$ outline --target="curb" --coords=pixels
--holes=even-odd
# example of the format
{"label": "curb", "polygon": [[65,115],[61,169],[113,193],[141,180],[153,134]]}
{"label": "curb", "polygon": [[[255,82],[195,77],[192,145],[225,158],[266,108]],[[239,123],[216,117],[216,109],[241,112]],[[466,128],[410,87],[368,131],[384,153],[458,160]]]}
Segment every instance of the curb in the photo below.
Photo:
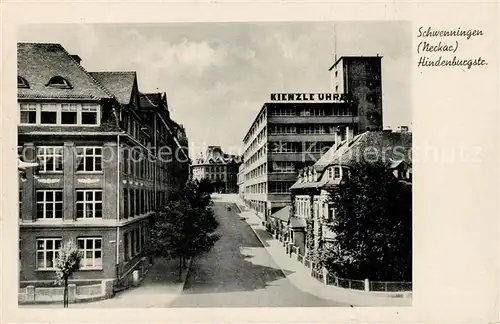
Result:
{"label": "curb", "polygon": [[[245,217],[245,221],[247,224],[252,230],[255,236],[256,236],[268,253],[273,261],[284,275],[290,282],[290,283],[298,289],[302,290],[300,287],[295,284],[293,280],[289,279],[284,270],[276,261],[273,255],[266,246],[264,242],[260,237],[252,226],[248,223],[246,218]],[[411,300],[412,295],[410,292],[410,297],[409,297],[404,293],[403,292],[403,296],[380,296],[372,295],[369,297],[382,298],[386,298],[403,300]],[[328,299],[333,301],[342,302],[342,301],[330,299],[331,298],[325,298],[324,296],[316,295],[318,297]],[[349,304],[352,308],[352,306],[359,306],[349,302],[345,304]],[[238,208],[239,209],[241,213],[241,210],[238,205],[238,204],[235,203]],[[354,292],[348,291],[350,292],[348,293],[356,293]],[[360,296],[367,297],[366,295],[364,296],[362,295]],[[249,212],[254,212],[250,210],[249,210]],[[337,287],[337,288],[342,289],[344,288],[341,288]]]}

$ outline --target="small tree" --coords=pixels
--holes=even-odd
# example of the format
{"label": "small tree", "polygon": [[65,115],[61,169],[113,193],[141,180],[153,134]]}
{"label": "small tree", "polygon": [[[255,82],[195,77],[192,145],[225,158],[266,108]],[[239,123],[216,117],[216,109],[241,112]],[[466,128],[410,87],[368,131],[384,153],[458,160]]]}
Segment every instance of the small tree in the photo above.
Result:
{"label": "small tree", "polygon": [[68,306],[68,280],[74,272],[80,270],[80,263],[83,256],[81,252],[78,247],[70,240],[65,243],[60,252],[56,260],[56,280],[58,284],[64,284],[64,289],[63,304],[66,309]]}

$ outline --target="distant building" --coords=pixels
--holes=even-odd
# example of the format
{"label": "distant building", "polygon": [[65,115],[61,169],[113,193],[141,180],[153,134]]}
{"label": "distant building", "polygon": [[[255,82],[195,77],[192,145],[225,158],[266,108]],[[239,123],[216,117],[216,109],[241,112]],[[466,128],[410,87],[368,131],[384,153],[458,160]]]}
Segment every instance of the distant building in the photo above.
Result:
{"label": "distant building", "polygon": [[312,220],[314,232],[310,236],[314,241],[316,248],[322,241],[327,243],[334,238],[333,234],[326,225],[334,219],[335,211],[330,204],[328,190],[336,187],[344,180],[349,178],[352,166],[358,162],[386,162],[388,166],[393,172],[395,177],[410,185],[412,180],[412,166],[411,162],[412,136],[411,132],[393,132],[389,130],[382,131],[368,131],[354,137],[340,141],[320,158],[315,164],[300,171],[297,180],[291,188],[292,215],[288,221],[290,232],[290,237],[293,243],[298,246],[301,254],[306,253],[306,239],[307,235],[306,220]]}
{"label": "distant building", "polygon": [[220,146],[209,146],[204,155],[194,160],[191,168],[192,180],[198,180],[205,179],[209,180],[213,183],[215,191],[223,193],[238,193],[237,181],[238,173],[241,162],[241,157],[236,155],[226,154],[223,152]]}
{"label": "distant building", "polygon": [[[84,252],[81,269],[72,276],[71,283],[112,282],[106,294],[112,294],[113,290],[130,284],[133,270],[147,269],[144,249],[148,241],[154,210],[163,204],[170,188],[187,179],[189,160],[186,149],[181,146],[186,134],[169,118],[165,102],[153,108],[141,104],[142,95],[138,90],[136,72],[86,72],[77,55],[70,55],[60,44],[18,43],[18,102],[20,113],[20,123],[18,129],[18,148],[21,162],[38,163],[38,170],[27,168],[19,182],[20,272],[20,285],[49,285],[54,282],[56,258],[63,244],[70,239]],[[166,147],[183,157],[181,161],[160,159],[157,153],[160,146]]]}
{"label": "distant building", "polygon": [[269,216],[290,203],[290,187],[296,180],[298,170],[313,164],[331,147],[336,144],[336,133],[339,133],[340,139],[352,138],[361,132],[382,129],[381,57],[375,57],[342,57],[334,63],[330,69],[335,93],[344,94],[353,100],[345,102],[308,102],[304,101],[288,102],[267,102],[262,107],[244,138],[244,152],[243,156],[244,172],[244,199],[246,204],[257,212],[265,223]]}

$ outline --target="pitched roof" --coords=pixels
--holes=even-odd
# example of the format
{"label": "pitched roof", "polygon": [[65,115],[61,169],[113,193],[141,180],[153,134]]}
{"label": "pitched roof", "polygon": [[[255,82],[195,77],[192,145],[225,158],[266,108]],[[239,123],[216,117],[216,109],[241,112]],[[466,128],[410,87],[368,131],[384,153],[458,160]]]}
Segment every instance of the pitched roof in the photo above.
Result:
{"label": "pitched roof", "polygon": [[330,165],[338,165],[351,166],[358,162],[367,162],[374,161],[387,162],[393,168],[403,162],[411,166],[412,136],[411,132],[373,131],[368,131],[361,134],[357,135],[351,140],[341,142],[337,147],[333,146],[310,168],[317,171],[319,174],[317,182],[300,182],[300,179],[292,185],[291,189],[308,188],[317,188],[329,185],[334,185],[339,183],[339,179],[328,179],[323,171]]}
{"label": "pitched roof", "polygon": [[288,222],[290,215],[291,206],[288,205],[280,209],[274,213],[269,216],[283,221]]}
{"label": "pitched roof", "polygon": [[162,103],[161,93],[140,93],[139,98],[141,108],[152,108],[161,107]]}
{"label": "pitched roof", "polygon": [[[17,43],[18,65],[18,75],[24,78],[29,83],[29,88],[18,88],[18,98],[23,99],[68,99],[91,100],[98,100],[104,98],[110,98],[113,96],[95,80],[60,44],[42,43]],[[67,80],[71,86],[70,88],[60,88],[47,86],[50,79],[55,76],[60,76]]]}
{"label": "pitched roof", "polygon": [[136,79],[136,72],[130,71],[125,72],[90,72],[91,75],[103,86],[116,97],[120,104],[126,105],[130,103],[133,90]]}
{"label": "pitched roof", "polygon": [[241,157],[236,155],[228,154],[223,152],[220,146],[208,146],[207,150],[204,156],[200,157],[195,160],[195,164],[219,164],[240,163],[241,161]]}
{"label": "pitched roof", "polygon": [[336,148],[334,146],[327,151],[312,167],[318,171],[323,171],[327,166],[336,164],[349,166],[357,162],[378,160],[377,161],[392,163],[395,161],[404,160],[406,163],[411,164],[412,135],[411,132],[375,131],[368,131],[356,136],[348,142],[344,141]]}

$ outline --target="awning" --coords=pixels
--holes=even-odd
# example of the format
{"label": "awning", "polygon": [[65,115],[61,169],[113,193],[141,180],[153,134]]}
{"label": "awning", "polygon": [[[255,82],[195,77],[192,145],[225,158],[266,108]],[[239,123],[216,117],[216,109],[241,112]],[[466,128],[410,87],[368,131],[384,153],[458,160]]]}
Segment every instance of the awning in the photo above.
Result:
{"label": "awning", "polygon": [[270,217],[281,220],[281,221],[288,222],[290,215],[291,206],[286,206],[282,208],[274,213],[270,215]]}

